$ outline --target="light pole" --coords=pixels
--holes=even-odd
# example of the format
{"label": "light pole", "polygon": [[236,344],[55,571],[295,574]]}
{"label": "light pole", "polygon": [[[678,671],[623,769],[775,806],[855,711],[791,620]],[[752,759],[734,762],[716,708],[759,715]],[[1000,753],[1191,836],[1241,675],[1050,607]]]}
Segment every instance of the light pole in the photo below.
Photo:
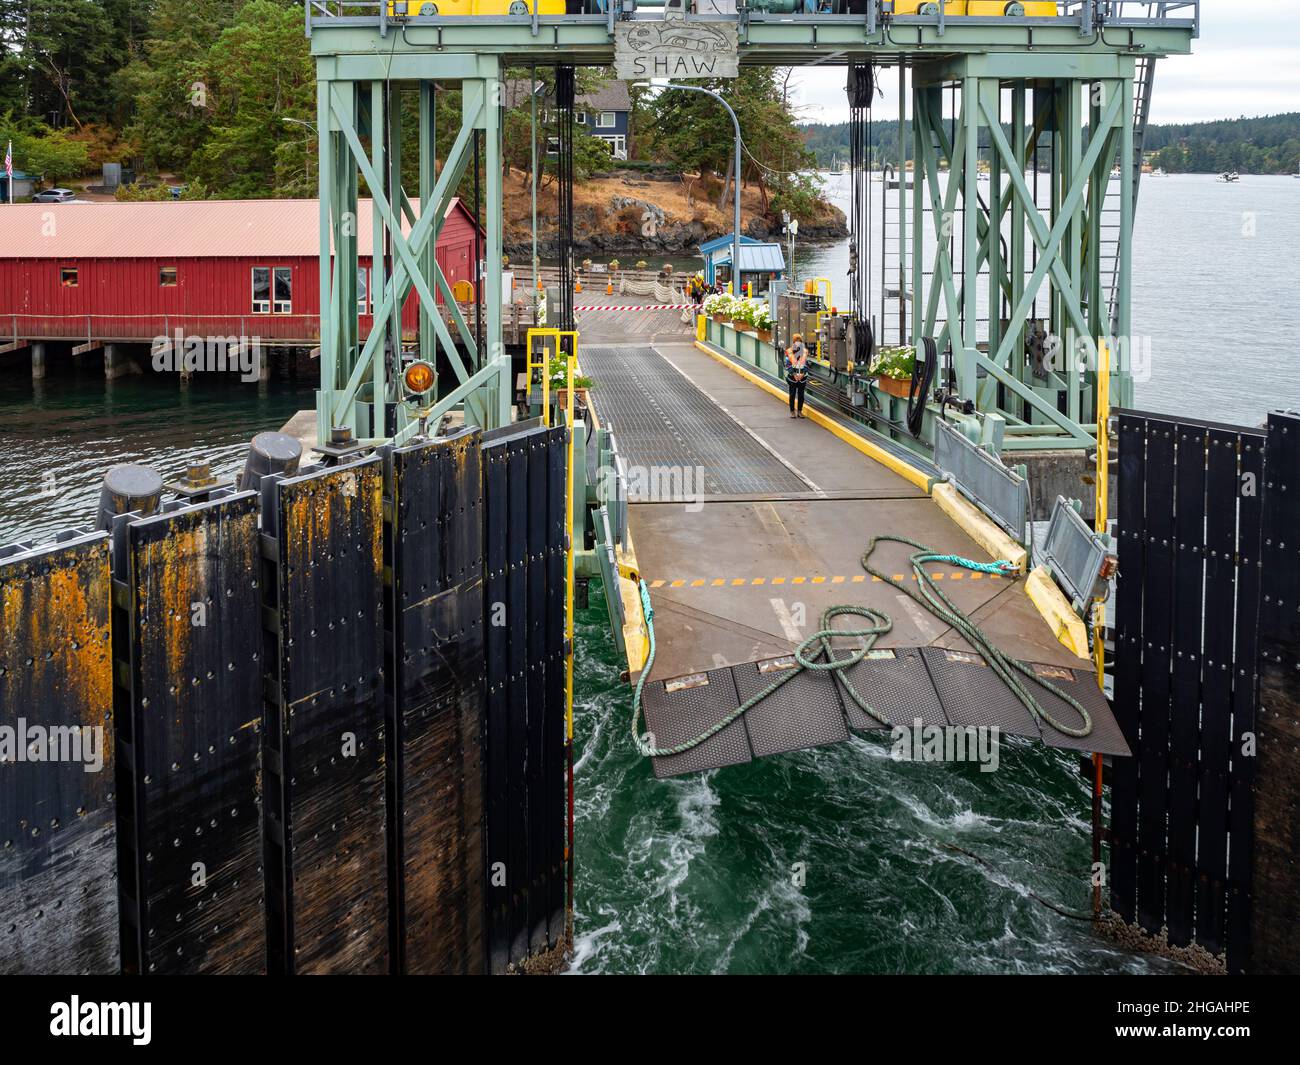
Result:
{"label": "light pole", "polygon": [[713,91],[697,86],[669,83],[655,86],[651,83],[641,83],[641,87],[654,87],[699,92],[714,98],[726,109],[732,120],[734,129],[734,218],[732,264],[732,294],[739,296],[741,292],[740,254],[741,198],[741,158],[742,146],[739,122],[734,111],[722,96]]}

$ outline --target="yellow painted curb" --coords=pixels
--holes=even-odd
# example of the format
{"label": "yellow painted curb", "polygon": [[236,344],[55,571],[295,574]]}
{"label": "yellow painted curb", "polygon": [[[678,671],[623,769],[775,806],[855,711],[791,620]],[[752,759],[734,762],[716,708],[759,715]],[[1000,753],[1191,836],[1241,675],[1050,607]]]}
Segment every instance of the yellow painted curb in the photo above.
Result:
{"label": "yellow painted curb", "polygon": [[994,559],[1006,559],[1023,575],[1027,569],[1027,551],[998,527],[971,503],[951,484],[941,482],[934,485],[930,493],[936,503],[963,531],[980,545]]}
{"label": "yellow painted curb", "polygon": [[[806,417],[868,457],[879,463],[922,490],[929,492],[930,477],[924,472],[912,466],[891,453],[865,439],[809,406],[806,410]],[[756,374],[740,366],[705,343],[696,340],[696,347],[739,375],[784,402],[788,402],[788,394]]]}
{"label": "yellow painted curb", "polygon": [[1086,629],[1064,594],[1055,583],[1050,574],[1044,567],[1038,567],[1030,574],[1025,583],[1025,591],[1060,643],[1077,656],[1086,660],[1090,659]]}
{"label": "yellow painted curb", "polygon": [[616,549],[615,556],[619,574],[618,581],[624,616],[623,635],[630,676],[635,675],[644,668],[648,652],[648,631],[640,596],[640,571],[636,556],[630,529],[625,531],[625,546]]}

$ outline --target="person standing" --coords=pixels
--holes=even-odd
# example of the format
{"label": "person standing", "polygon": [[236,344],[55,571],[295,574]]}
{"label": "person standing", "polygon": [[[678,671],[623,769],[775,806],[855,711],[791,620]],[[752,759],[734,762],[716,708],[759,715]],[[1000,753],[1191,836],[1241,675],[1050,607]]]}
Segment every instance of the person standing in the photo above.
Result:
{"label": "person standing", "polygon": [[794,334],[791,346],[787,351],[784,366],[789,393],[790,418],[804,418],[803,411],[808,370],[808,355],[800,334]]}

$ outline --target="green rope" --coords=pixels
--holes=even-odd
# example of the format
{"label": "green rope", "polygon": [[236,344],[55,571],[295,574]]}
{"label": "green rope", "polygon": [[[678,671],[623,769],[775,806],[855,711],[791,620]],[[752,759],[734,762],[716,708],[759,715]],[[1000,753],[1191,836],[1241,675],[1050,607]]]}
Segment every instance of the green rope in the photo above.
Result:
{"label": "green rope", "polygon": [[[911,539],[882,535],[871,540],[860,562],[868,573],[903,592],[936,617],[957,630],[968,643],[978,651],[1031,715],[1067,735],[1081,737],[1091,733],[1092,721],[1088,711],[1070,695],[1034,673],[1031,667],[1002,653],[982,631],[944,595],[924,567],[937,562],[974,571],[1013,577],[1018,571],[1006,560],[984,563],[949,554],[941,554]],[[652,736],[640,734],[644,686],[652,670],[656,654],[654,612],[645,580],[640,580],[640,597],[647,628],[648,654],[634,689],[632,724],[633,741],[639,753],[646,757],[661,757],[684,753],[710,739],[804,671],[830,672],[837,683],[859,709],[888,729],[890,722],[867,703],[848,680],[847,671],[870,654],[879,638],[893,629],[889,615],[870,607],[844,604],[828,607],[821,615],[818,629],[794,648],[795,667],[694,738],[669,747],[655,746]],[[910,561],[920,593],[872,567],[870,559],[880,542],[895,542],[917,548]],[[1078,713],[1084,723],[1080,729],[1056,721],[1015,675],[1019,673],[1059,698]],[[843,657],[837,657],[830,642],[836,636],[860,639],[861,645]],[[869,624],[856,628],[836,628],[833,621],[842,616],[863,618]]]}

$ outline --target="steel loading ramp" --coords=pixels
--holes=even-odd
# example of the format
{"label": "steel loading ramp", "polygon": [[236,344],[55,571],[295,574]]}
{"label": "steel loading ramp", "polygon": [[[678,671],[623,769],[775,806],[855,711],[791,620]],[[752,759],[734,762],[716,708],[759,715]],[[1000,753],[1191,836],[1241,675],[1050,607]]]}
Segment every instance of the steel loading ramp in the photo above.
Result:
{"label": "steel loading ramp", "polygon": [[[841,602],[873,607],[891,617],[894,627],[877,645],[895,654],[854,666],[854,685],[893,724],[997,724],[1005,732],[1072,749],[1127,755],[1128,750],[1098,689],[1091,664],[1059,645],[1015,580],[939,566],[930,567],[947,594],[1004,652],[1045,672],[1089,708],[1094,731],[1083,740],[1039,726],[1009,691],[985,687],[993,671],[971,658],[965,640],[888,583],[872,578],[861,567],[861,556],[873,535],[903,535],[955,555],[981,560],[983,550],[920,489],[807,420],[791,420],[782,403],[690,345],[584,348],[582,367],[596,382],[591,395],[603,424],[612,426],[629,467],[699,462],[705,466],[703,490],[692,504],[631,495],[629,514],[640,567],[654,606],[658,656],[645,688],[645,726],[663,748],[696,736],[771,682],[795,646],[815,629],[824,608]],[[657,775],[675,775],[839,740],[871,724],[828,675],[801,674],[739,720],[687,753],[654,759]],[[762,451],[745,459],[743,485],[712,468],[728,459],[718,442],[742,438]],[[910,574],[906,551],[887,543],[877,557],[896,580]],[[961,697],[967,690],[987,692],[970,706]]]}

